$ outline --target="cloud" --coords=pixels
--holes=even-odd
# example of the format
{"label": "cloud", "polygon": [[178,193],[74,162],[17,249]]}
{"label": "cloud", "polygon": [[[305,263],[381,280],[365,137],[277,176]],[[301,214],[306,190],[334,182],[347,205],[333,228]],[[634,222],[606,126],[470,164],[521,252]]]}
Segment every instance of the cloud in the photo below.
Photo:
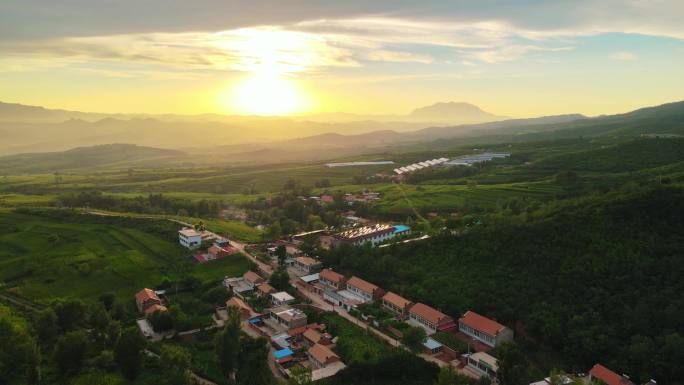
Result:
{"label": "cloud", "polygon": [[433,62],[434,58],[430,55],[407,52],[396,51],[386,50],[377,50],[369,53],[366,57],[368,60],[375,61],[393,62],[402,63],[402,62],[409,63],[416,63],[429,64]]}
{"label": "cloud", "polygon": [[631,52],[623,51],[618,51],[620,52],[615,52],[610,55],[610,58],[614,60],[623,61],[634,61],[638,59],[637,55]]}

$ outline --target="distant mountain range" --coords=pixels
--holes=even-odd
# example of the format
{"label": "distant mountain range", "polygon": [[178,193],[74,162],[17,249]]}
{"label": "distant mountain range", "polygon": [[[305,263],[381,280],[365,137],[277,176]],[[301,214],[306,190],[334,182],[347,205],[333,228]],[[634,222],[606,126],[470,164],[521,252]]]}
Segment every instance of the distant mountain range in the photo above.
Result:
{"label": "distant mountain range", "polygon": [[[124,166],[130,164],[172,164],[179,165],[224,164],[234,162],[256,162],[261,163],[326,160],[346,156],[394,151],[417,151],[451,149],[468,145],[522,141],[536,141],[595,136],[638,136],[644,134],[684,135],[684,101],[646,108],[623,114],[590,118],[577,114],[573,114],[524,119],[512,119],[486,123],[423,127],[415,130],[393,129],[397,124],[377,122],[364,122],[368,131],[359,133],[350,127],[351,123],[311,123],[279,118],[263,118],[253,121],[246,119],[238,123],[183,120],[171,121],[149,118],[136,118],[126,119],[107,117],[96,121],[73,119],[57,123],[0,123],[0,154],[50,152],[55,154],[27,154],[0,158],[0,169],[44,170],[49,166],[58,166],[64,169],[76,168],[85,163],[92,165]],[[448,113],[457,109],[473,111],[479,115],[477,107],[448,103],[417,110],[416,115]],[[98,152],[113,152],[124,157],[120,161],[106,155],[102,161],[94,160]],[[137,145],[120,151],[115,147],[95,146],[112,143],[131,143]],[[21,106],[24,114],[31,110],[54,113],[38,107]],[[177,149],[183,152],[164,150],[159,148]],[[59,154],[65,154],[69,161],[63,160]],[[21,167],[22,163],[31,164],[33,167]],[[75,147],[87,147],[64,152]]]}

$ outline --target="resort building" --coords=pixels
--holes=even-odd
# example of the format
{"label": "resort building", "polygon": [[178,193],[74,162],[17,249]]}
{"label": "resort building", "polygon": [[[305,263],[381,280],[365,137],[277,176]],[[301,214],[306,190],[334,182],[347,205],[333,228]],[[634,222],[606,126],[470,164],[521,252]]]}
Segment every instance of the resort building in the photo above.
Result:
{"label": "resort building", "polygon": [[472,311],[468,311],[459,319],[458,323],[459,331],[471,337],[476,339],[489,346],[495,347],[505,342],[513,341],[513,331],[509,328],[495,321],[480,315]]}
{"label": "resort building", "polygon": [[373,226],[366,226],[352,229],[333,235],[333,245],[337,247],[344,244],[355,246],[360,246],[367,243],[375,246],[395,236],[395,230],[394,226],[383,224],[378,224]]}

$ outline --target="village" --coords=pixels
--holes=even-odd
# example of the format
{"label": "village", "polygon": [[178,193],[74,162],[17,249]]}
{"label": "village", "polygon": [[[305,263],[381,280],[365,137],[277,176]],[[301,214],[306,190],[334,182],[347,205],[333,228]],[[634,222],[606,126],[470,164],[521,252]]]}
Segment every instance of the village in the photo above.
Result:
{"label": "village", "polygon": [[[347,366],[335,350],[340,337],[332,334],[325,323],[310,322],[309,315],[332,312],[348,320],[358,327],[369,331],[392,346],[408,350],[441,367],[451,367],[462,375],[478,380],[484,379],[496,384],[499,361],[489,353],[492,349],[514,340],[514,330],[494,320],[470,310],[455,317],[425,304],[386,290],[358,276],[347,276],[324,266],[318,258],[301,251],[304,241],[313,239],[322,248],[371,246],[380,248],[399,237],[406,238],[412,231],[407,225],[372,224],[361,225],[356,222],[348,228],[335,233],[323,230],[299,234],[269,243],[266,256],[255,257],[256,249],[227,239],[204,229],[184,228],[178,231],[179,243],[193,252],[192,257],[197,263],[205,263],[239,252],[247,256],[257,267],[240,276],[224,278],[223,285],[230,296],[224,306],[217,307],[211,317],[214,324],[208,328],[220,328],[228,321],[230,307],[238,312],[243,332],[254,337],[263,337],[270,341],[269,367],[277,377],[289,378],[295,368],[310,371],[312,382],[334,376]],[[147,338],[161,340],[172,337],[173,330],[158,334],[147,320],[151,315],[166,312],[164,292],[144,288],[135,295],[137,308],[145,317],[138,320],[139,327]],[[585,373],[564,373],[560,375],[563,384],[600,382],[610,385],[633,385],[628,376],[619,374],[598,363]],[[286,285],[274,282],[275,275],[286,273]],[[551,384],[550,376],[529,385]],[[188,335],[194,331],[182,331],[178,335]],[[418,336],[416,341],[408,336]]]}

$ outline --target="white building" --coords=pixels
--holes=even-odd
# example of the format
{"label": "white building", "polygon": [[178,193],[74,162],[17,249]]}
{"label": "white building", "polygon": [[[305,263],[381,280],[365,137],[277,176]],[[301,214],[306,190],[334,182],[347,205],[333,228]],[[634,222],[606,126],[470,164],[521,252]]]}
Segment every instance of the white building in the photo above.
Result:
{"label": "white building", "polygon": [[271,301],[274,306],[277,306],[289,304],[295,301],[295,298],[288,293],[283,291],[283,292],[272,293],[270,294],[271,298]]}
{"label": "white building", "polygon": [[179,243],[183,246],[187,248],[192,249],[196,248],[200,246],[202,242],[202,234],[194,229],[192,228],[184,228],[181,230],[179,230]]}

